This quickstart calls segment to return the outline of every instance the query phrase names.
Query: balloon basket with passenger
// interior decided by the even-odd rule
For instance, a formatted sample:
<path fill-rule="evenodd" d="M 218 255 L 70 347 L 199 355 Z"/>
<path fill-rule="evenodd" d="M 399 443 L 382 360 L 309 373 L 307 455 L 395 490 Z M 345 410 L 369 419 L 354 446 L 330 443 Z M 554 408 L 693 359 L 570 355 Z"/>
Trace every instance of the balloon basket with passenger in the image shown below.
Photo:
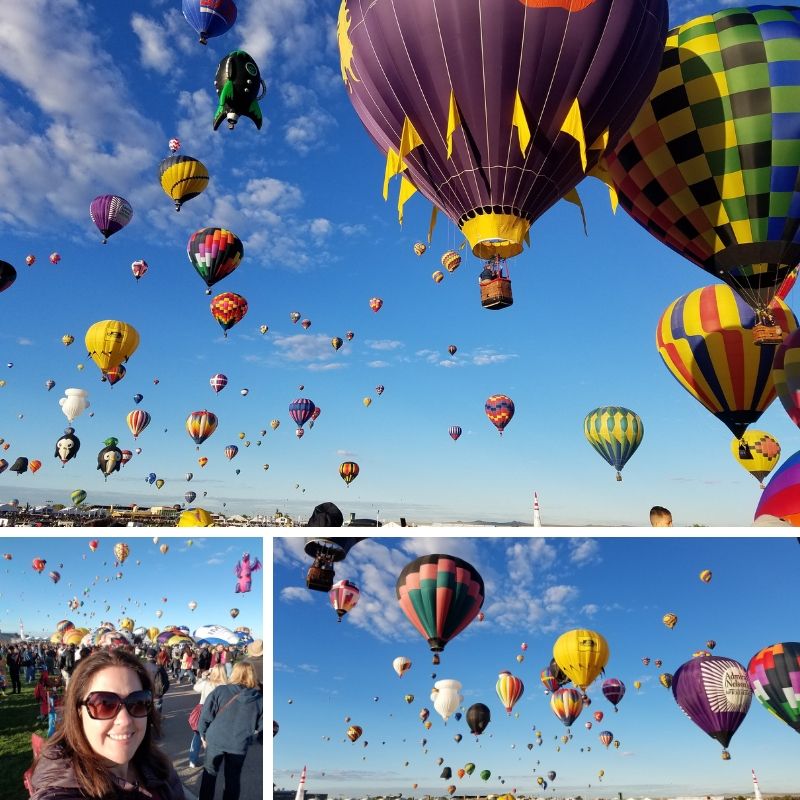
<path fill-rule="evenodd" d="M 479 283 L 482 307 L 491 310 L 498 310 L 513 305 L 513 297 L 511 283 L 505 259 L 496 256 L 484 263 L 484 268 L 479 277 Z"/>
<path fill-rule="evenodd" d="M 773 316 L 767 312 L 756 309 L 756 323 L 752 330 L 754 344 L 761 346 L 778 345 L 782 344 L 787 334 L 775 320 Z"/>

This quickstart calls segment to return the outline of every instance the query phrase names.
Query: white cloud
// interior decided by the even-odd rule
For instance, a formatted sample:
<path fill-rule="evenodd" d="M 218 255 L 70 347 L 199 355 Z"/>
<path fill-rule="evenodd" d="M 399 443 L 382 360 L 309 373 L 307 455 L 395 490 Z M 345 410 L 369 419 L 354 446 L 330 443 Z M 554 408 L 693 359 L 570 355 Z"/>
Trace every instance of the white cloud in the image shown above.
<path fill-rule="evenodd" d="M 367 362 L 366 366 L 372 368 L 385 368 L 390 366 L 388 362 L 380 360 L 373 361 Z"/>
<path fill-rule="evenodd" d="M 322 218 L 318 218 L 311 221 L 309 228 L 311 234 L 320 237 L 328 236 L 333 230 L 333 226 L 329 219 Z"/>
<path fill-rule="evenodd" d="M 131 16 L 131 26 L 139 41 L 141 63 L 147 69 L 151 69 L 162 75 L 175 75 L 180 73 L 179 53 L 189 53 L 193 46 L 191 30 L 182 16 L 177 10 L 173 9 L 162 15 L 160 22 L 153 17 L 135 13 Z"/>
<path fill-rule="evenodd" d="M 592 603 L 583 606 L 579 611 L 587 616 L 591 617 L 598 613 L 599 609 L 599 605 Z"/>
<path fill-rule="evenodd" d="M 578 592 L 576 587 L 568 585 L 557 585 L 546 588 L 542 594 L 544 604 L 548 612 L 559 611 L 564 611 L 566 603 L 577 598 Z"/>
<path fill-rule="evenodd" d="M 383 351 L 389 351 L 399 349 L 404 347 L 403 342 L 396 340 L 366 340 L 364 344 L 367 347 L 374 350 Z"/>
<path fill-rule="evenodd" d="M 310 591 L 304 587 L 299 587 L 291 586 L 289 587 L 284 587 L 280 593 L 281 600 L 288 602 L 298 602 L 309 603 L 313 602 Z"/>
<path fill-rule="evenodd" d="M 531 538 L 513 542 L 506 550 L 508 574 L 511 580 L 521 585 L 528 586 L 532 585 L 542 572 L 555 563 L 557 555 L 557 549 L 545 539 Z"/>
<path fill-rule="evenodd" d="M 601 560 L 599 556 L 599 544 L 597 540 L 588 538 L 586 539 L 573 539 L 569 541 L 570 553 L 570 558 L 572 562 L 579 565 L 583 565 Z"/>
<path fill-rule="evenodd" d="M 368 230 L 365 225 L 359 223 L 357 224 L 347 224 L 341 225 L 339 229 L 344 235 L 349 236 L 365 234 Z"/>
<path fill-rule="evenodd" d="M 271 342 L 281 359 L 291 362 L 329 362 L 333 353 L 330 343 L 330 338 L 323 334 L 297 334 L 288 336 L 282 335 L 275 335 Z"/>
<path fill-rule="evenodd" d="M 21 346 L 30 346 L 34 344 L 34 343 L 31 339 L 25 338 L 24 337 L 17 340 L 17 344 Z"/>
<path fill-rule="evenodd" d="M 329 114 L 321 109 L 317 108 L 308 110 L 304 113 L 293 118 L 284 127 L 286 143 L 304 156 L 313 150 L 323 145 L 330 129 L 337 126 L 336 120 Z"/>
<path fill-rule="evenodd" d="M 332 363 L 321 364 L 317 364 L 313 363 L 308 365 L 308 369 L 311 371 L 328 371 L 341 369 L 346 368 L 347 365 L 340 362 L 330 362 Z"/>

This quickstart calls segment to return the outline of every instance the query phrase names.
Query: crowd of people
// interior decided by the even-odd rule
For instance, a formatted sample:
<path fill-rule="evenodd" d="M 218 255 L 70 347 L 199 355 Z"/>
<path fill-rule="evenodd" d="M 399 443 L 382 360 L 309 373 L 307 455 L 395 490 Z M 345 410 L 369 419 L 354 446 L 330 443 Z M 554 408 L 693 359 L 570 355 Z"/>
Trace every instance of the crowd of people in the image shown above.
<path fill-rule="evenodd" d="M 185 644 L 173 647 L 146 642 L 111 648 L 95 648 L 37 642 L 0 645 L 0 692 L 22 693 L 22 681 L 34 685 L 34 695 L 38 703 L 38 722 L 48 722 L 48 735 L 25 778 L 32 800 L 90 800 L 123 797 L 127 800 L 184 800 L 186 795 L 172 763 L 159 746 L 163 698 L 172 684 L 190 684 L 199 697 L 188 719 L 189 767 L 203 770 L 198 800 L 213 800 L 218 775 L 224 775 L 224 800 L 239 800 L 241 773 L 249 746 L 263 734 L 263 643 L 257 639 L 243 651 L 236 647 Z"/>

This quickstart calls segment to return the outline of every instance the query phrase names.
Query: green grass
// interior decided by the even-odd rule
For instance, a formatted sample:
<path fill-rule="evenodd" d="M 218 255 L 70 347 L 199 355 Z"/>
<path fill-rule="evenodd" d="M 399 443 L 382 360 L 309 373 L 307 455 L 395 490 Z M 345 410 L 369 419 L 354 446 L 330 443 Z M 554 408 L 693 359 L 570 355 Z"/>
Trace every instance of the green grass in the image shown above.
<path fill-rule="evenodd" d="M 0 764 L 4 765 L 0 773 L 0 797 L 4 800 L 26 800 L 28 794 L 22 781 L 24 772 L 32 764 L 31 734 L 35 732 L 45 737 L 47 730 L 47 724 L 37 723 L 36 718 L 39 713 L 39 705 L 33 696 L 34 684 L 28 685 L 23 682 L 21 694 L 11 694 L 10 689 L 6 688 L 6 699 L 0 698 Z"/>

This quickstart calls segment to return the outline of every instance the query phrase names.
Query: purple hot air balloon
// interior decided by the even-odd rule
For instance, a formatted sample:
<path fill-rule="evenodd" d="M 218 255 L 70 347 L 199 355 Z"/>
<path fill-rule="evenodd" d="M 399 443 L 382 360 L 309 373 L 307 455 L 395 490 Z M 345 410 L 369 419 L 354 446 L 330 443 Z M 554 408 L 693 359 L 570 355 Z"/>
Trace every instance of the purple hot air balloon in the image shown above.
<path fill-rule="evenodd" d="M 314 402 L 309 399 L 303 398 L 299 398 L 292 401 L 289 405 L 289 413 L 294 422 L 301 428 L 311 418 L 315 408 Z"/>
<path fill-rule="evenodd" d="M 449 432 L 450 437 L 456 442 L 461 435 L 462 431 L 460 426 L 455 425 L 450 427 Z"/>
<path fill-rule="evenodd" d="M 613 704 L 615 713 L 618 711 L 617 705 L 625 695 L 626 688 L 623 682 L 616 678 L 611 678 L 604 681 L 602 685 L 602 692 L 606 699 Z"/>
<path fill-rule="evenodd" d="M 512 256 L 520 253 L 530 224 L 570 191 L 628 129 L 657 78 L 666 35 L 669 9 L 665 0 L 342 0 L 337 24 L 342 74 L 351 102 L 371 138 L 387 157 L 386 179 L 402 174 L 401 201 L 417 189 L 461 228 L 477 257 Z"/>
<path fill-rule="evenodd" d="M 752 692 L 745 667 L 733 659 L 710 655 L 701 655 L 693 658 L 679 667 L 673 675 L 672 692 L 677 703 L 688 717 L 706 733 L 727 748 L 733 735 L 741 724 L 750 706 Z M 723 750 L 723 758 L 728 758 L 727 750 Z"/>
<path fill-rule="evenodd" d="M 118 195 L 100 195 L 91 202 L 89 210 L 91 219 L 103 235 L 103 243 L 106 243 L 109 237 L 123 228 L 131 221 L 133 214 L 133 209 L 128 201 Z"/>

